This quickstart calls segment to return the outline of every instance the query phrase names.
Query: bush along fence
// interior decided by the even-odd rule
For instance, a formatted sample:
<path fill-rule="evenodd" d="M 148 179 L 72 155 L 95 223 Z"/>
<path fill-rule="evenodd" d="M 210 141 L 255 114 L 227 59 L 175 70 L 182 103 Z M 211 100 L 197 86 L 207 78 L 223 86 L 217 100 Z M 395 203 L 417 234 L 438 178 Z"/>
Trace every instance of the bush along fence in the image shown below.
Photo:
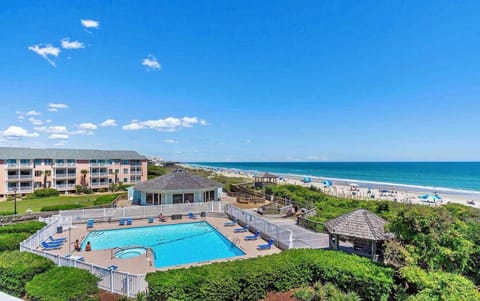
<path fill-rule="evenodd" d="M 246 301 L 263 299 L 268 291 L 286 291 L 306 285 L 311 285 L 317 281 L 330 282 L 342 290 L 356 292 L 364 300 L 377 300 L 384 301 L 388 300 L 394 290 L 394 269 L 378 265 L 365 258 L 338 252 L 307 249 L 296 249 L 286 251 L 278 254 L 243 260 L 236 261 L 215 263 L 204 266 L 150 273 L 146 277 L 149 287 L 149 291 L 152 300 L 200 300 L 204 301 L 241 300 Z"/>

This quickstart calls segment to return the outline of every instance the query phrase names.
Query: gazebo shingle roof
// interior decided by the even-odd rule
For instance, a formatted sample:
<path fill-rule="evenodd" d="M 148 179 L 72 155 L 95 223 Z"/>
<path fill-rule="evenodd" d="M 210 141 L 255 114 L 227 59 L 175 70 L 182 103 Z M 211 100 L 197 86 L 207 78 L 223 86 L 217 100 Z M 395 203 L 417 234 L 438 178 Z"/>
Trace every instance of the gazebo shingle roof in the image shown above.
<path fill-rule="evenodd" d="M 384 240 L 391 236 L 384 232 L 385 220 L 365 209 L 356 210 L 325 222 L 326 229 L 332 234 L 336 234 L 344 236 L 369 240 Z"/>
<path fill-rule="evenodd" d="M 257 175 L 256 176 L 256 177 L 271 178 L 278 178 L 278 176 L 267 172 Z"/>
<path fill-rule="evenodd" d="M 181 171 L 183 172 L 175 172 L 161 176 L 145 182 L 139 183 L 134 186 L 134 189 L 138 191 L 167 190 L 187 190 L 194 189 L 217 188 L 221 188 L 223 185 L 215 181 L 210 180 L 193 174 Z"/>

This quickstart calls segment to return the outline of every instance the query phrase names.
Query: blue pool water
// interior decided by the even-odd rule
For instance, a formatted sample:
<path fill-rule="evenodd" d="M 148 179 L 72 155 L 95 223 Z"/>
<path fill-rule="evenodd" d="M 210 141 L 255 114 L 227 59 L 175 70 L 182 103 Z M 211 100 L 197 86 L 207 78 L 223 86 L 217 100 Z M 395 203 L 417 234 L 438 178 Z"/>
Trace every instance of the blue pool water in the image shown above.
<path fill-rule="evenodd" d="M 154 265 L 157 268 L 193 263 L 238 256 L 245 254 L 209 224 L 205 222 L 140 227 L 136 227 L 108 230 L 90 232 L 81 245 L 83 250 L 89 240 L 92 247 L 92 251 L 98 250 L 111 249 L 117 247 L 140 246 L 152 248 L 155 256 Z"/>

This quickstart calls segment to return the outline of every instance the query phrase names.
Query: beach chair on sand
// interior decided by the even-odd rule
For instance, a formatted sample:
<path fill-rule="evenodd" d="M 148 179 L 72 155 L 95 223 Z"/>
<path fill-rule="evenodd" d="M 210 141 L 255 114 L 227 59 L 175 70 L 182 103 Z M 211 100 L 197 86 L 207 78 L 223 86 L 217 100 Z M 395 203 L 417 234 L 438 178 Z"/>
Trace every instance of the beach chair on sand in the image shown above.
<path fill-rule="evenodd" d="M 244 237 L 246 238 L 243 239 L 248 240 L 257 240 L 258 236 L 259 238 L 260 232 L 258 231 L 256 231 L 254 235 L 249 235 Z"/>
<path fill-rule="evenodd" d="M 243 226 L 242 228 L 238 228 L 234 229 L 234 232 L 237 233 L 247 232 L 248 230 L 248 225 Z"/>
<path fill-rule="evenodd" d="M 235 217 L 232 221 L 226 222 L 224 224 L 225 227 L 229 227 L 234 226 L 237 224 L 237 220 Z"/>
<path fill-rule="evenodd" d="M 274 242 L 272 238 L 270 238 L 268 242 L 266 243 L 268 244 L 262 244 L 257 246 L 257 250 L 266 250 L 270 249 L 273 244 L 273 242 Z"/>

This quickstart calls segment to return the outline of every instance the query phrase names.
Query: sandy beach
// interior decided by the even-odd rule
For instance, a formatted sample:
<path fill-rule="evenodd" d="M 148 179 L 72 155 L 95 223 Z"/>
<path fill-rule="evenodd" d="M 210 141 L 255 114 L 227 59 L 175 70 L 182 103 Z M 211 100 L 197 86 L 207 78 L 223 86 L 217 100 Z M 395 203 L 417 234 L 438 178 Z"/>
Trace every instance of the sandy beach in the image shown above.
<path fill-rule="evenodd" d="M 280 184 L 294 184 L 308 187 L 313 186 L 321 190 L 325 193 L 333 196 L 363 200 L 388 200 L 398 202 L 413 204 L 422 204 L 432 206 L 437 206 L 450 203 L 455 203 L 480 208 L 480 193 L 470 192 L 461 193 L 455 192 L 449 192 L 448 189 L 426 189 L 407 187 L 400 184 L 384 185 L 377 183 L 367 183 L 360 181 L 330 180 L 331 186 L 324 185 L 325 179 L 317 177 L 309 177 L 311 182 L 305 183 L 302 181 L 304 177 L 292 175 L 277 174 L 280 178 Z M 246 182 L 253 181 L 254 172 L 233 169 L 200 167 L 196 166 L 195 168 L 202 168 L 229 177 L 244 177 Z M 425 194 L 438 195 L 442 198 L 435 202 L 424 201 L 419 197 Z M 192 166 L 187 167 L 192 168 Z"/>

